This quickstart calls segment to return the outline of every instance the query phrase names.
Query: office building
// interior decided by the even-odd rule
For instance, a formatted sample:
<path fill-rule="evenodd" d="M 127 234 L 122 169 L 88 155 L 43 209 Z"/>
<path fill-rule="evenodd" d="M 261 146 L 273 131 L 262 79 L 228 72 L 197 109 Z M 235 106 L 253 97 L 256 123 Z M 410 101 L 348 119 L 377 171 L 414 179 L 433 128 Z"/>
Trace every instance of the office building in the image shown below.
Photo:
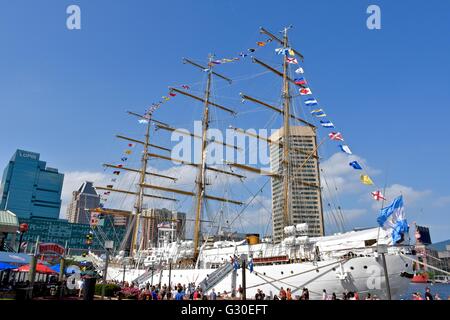
<path fill-rule="evenodd" d="M 142 217 L 142 228 L 141 230 L 142 240 L 145 248 L 156 246 L 158 242 L 158 232 L 159 228 L 165 228 L 169 227 L 175 229 L 175 237 L 181 240 L 185 239 L 186 218 L 186 214 L 181 212 L 174 212 L 164 208 L 162 209 L 147 209 L 143 210 Z"/>
<path fill-rule="evenodd" d="M 289 142 L 290 149 L 288 174 L 290 178 L 290 182 L 288 202 L 288 225 L 295 225 L 301 223 L 308 223 L 308 228 L 307 235 L 313 237 L 324 235 L 323 210 L 321 196 L 319 168 L 317 150 L 317 144 L 315 132 L 313 128 L 305 126 L 291 126 Z M 279 177 L 272 177 L 272 202 L 273 238 L 274 242 L 280 242 L 283 238 L 283 231 L 285 226 L 284 217 L 283 202 L 284 196 L 283 179 Z M 283 127 L 271 135 L 270 139 L 279 143 L 272 143 L 270 147 L 270 155 L 271 171 L 278 174 L 284 174 L 283 144 L 285 143 L 283 136 Z"/>
<path fill-rule="evenodd" d="M 57 169 L 46 166 L 46 162 L 40 160 L 40 154 L 22 150 L 17 150 L 4 170 L 0 188 L 0 210 L 9 210 L 15 214 L 20 218 L 26 218 L 37 217 L 58 219 L 61 205 L 61 194 L 64 175 L 59 173 Z"/>
<path fill-rule="evenodd" d="M 80 188 L 72 193 L 72 199 L 67 209 L 67 217 L 68 221 L 72 223 L 89 224 L 91 214 L 89 210 L 92 209 L 98 208 L 100 204 L 100 195 L 98 195 L 94 187 L 92 182 L 85 181 L 80 187 Z"/>
<path fill-rule="evenodd" d="M 81 254 L 89 249 L 93 251 L 104 252 L 103 244 L 105 240 L 110 240 L 114 241 L 114 246 L 116 250 L 119 246 L 125 234 L 126 228 L 114 226 L 114 219 L 110 216 L 105 216 L 104 221 L 101 227 L 92 228 L 89 224 L 71 223 L 67 220 L 61 219 L 48 219 L 36 217 L 28 218 L 19 218 L 20 223 L 27 223 L 30 227 L 23 237 L 23 241 L 27 243 L 27 251 L 30 252 L 34 246 L 38 238 L 40 243 L 55 243 L 64 247 L 66 244 L 72 254 Z M 92 231 L 94 235 L 92 244 L 86 244 L 86 236 Z"/>

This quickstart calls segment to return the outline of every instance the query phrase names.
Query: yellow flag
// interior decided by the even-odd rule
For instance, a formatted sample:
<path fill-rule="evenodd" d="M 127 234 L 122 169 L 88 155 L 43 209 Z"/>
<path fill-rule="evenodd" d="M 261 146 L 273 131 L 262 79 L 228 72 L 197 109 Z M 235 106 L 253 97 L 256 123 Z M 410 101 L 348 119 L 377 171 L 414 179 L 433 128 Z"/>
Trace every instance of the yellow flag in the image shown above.
<path fill-rule="evenodd" d="M 125 154 L 129 155 L 133 152 L 131 150 L 125 150 Z"/>
<path fill-rule="evenodd" d="M 368 175 L 361 175 L 360 178 L 361 182 L 366 185 L 373 185 L 373 181 L 371 179 Z"/>
<path fill-rule="evenodd" d="M 262 42 L 257 42 L 257 45 L 261 47 L 265 46 L 266 44 L 267 43 L 260 41 Z"/>
<path fill-rule="evenodd" d="M 289 51 L 288 51 L 291 56 L 295 56 L 295 53 L 293 49 L 289 49 Z"/>

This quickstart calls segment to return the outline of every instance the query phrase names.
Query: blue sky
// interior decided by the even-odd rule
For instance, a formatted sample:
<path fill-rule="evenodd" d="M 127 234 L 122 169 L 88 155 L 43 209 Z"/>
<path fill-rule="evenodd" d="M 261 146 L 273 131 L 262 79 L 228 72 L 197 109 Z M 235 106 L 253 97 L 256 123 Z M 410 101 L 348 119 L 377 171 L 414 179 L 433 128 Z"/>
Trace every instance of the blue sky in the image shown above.
<path fill-rule="evenodd" d="M 66 174 L 66 195 L 79 184 L 80 177 L 106 179 L 100 163 L 118 161 L 126 145 L 113 137 L 117 132 L 139 137 L 145 129 L 125 114 L 126 110 L 143 111 L 150 104 L 166 94 L 168 85 L 192 84 L 193 90 L 201 90 L 205 74 L 181 63 L 181 57 L 189 57 L 202 63 L 211 51 L 220 58 L 231 57 L 265 39 L 257 30 L 261 25 L 276 33 L 286 25 L 295 25 L 290 33 L 293 46 L 303 53 L 305 73 L 313 92 L 354 151 L 379 186 L 387 185 L 391 198 L 402 192 L 405 196 L 408 219 L 431 227 L 433 241 L 448 239 L 450 234 L 450 172 L 447 168 L 450 151 L 446 123 L 449 116 L 450 90 L 450 41 L 450 3 L 443 1 L 297 1 L 281 4 L 271 1 L 15 1 L 1 1 L 0 6 L 0 120 L 0 166 L 5 166 L 16 148 L 20 148 L 41 153 L 42 159 Z M 230 87 L 217 79 L 215 99 L 243 114 L 237 118 L 221 121 L 219 127 L 223 129 L 230 124 L 247 128 L 263 128 L 272 115 L 270 111 L 246 113 L 253 105 L 240 103 L 238 93 L 242 91 L 269 101 L 278 101 L 280 93 L 280 79 L 268 74 L 259 75 L 264 70 L 247 60 L 217 67 L 217 71 L 240 80 Z M 331 142 L 321 149 L 322 162 L 338 185 L 342 206 L 348 214 L 349 226 L 375 225 L 376 208 L 368 195 L 372 189 L 354 184 L 357 174 L 348 170 L 346 161 Z M 155 116 L 176 126 L 192 128 L 192 121 L 201 117 L 199 105 L 178 96 L 158 110 Z M 81 30 L 67 30 L 66 25 L 66 8 L 73 3 L 81 7 Z M 366 9 L 372 3 L 381 7 L 382 30 L 368 30 Z M 274 65 L 280 62 L 273 50 L 276 46 L 272 43 L 258 51 L 256 56 Z M 159 132 L 154 136 L 160 144 L 170 146 L 170 136 Z M 165 163 L 153 162 L 159 170 L 170 170 Z M 265 202 L 270 195 L 270 189 L 263 192 Z M 255 192 L 260 181 L 251 183 Z M 138 164 L 138 156 L 134 154 L 133 162 Z M 322 136 L 328 132 L 320 129 Z"/>

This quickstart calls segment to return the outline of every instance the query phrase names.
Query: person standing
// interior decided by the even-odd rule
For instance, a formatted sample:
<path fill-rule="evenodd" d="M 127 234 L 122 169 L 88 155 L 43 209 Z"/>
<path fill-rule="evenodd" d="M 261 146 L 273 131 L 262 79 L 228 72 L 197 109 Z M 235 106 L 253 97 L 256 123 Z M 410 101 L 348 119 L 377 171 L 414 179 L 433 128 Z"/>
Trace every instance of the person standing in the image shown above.
<path fill-rule="evenodd" d="M 175 296 L 175 300 L 183 300 L 184 298 L 185 292 L 180 288 L 178 288 L 177 293 Z"/>
<path fill-rule="evenodd" d="M 238 291 L 239 295 L 239 299 L 242 299 L 243 297 L 243 291 L 244 291 L 241 285 L 239 285 Z"/>
<path fill-rule="evenodd" d="M 279 293 L 280 300 L 286 300 L 286 292 L 282 286 Z"/>
<path fill-rule="evenodd" d="M 325 288 L 324 290 L 323 288 L 322 300 L 328 300 L 328 295 Z"/>
<path fill-rule="evenodd" d="M 81 278 L 80 278 L 77 283 L 77 285 L 79 289 L 78 297 L 80 298 L 81 296 L 84 285 L 84 280 Z"/>
<path fill-rule="evenodd" d="M 209 300 L 217 300 L 217 295 L 214 288 L 213 288 L 211 292 L 210 291 Z"/>
<path fill-rule="evenodd" d="M 288 300 L 292 300 L 292 293 L 290 288 L 287 288 L 286 295 L 286 299 Z"/>
<path fill-rule="evenodd" d="M 432 297 L 431 291 L 429 287 L 426 288 L 425 296 L 425 300 L 433 300 L 433 295 Z"/>

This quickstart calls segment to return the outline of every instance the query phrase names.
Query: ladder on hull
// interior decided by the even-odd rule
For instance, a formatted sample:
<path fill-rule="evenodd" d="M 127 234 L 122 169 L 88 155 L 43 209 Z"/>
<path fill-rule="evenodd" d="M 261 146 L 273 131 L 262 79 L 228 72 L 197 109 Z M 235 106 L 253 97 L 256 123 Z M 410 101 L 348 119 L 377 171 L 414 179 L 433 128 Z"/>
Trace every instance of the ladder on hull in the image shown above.
<path fill-rule="evenodd" d="M 210 290 L 221 281 L 229 274 L 234 270 L 234 268 L 232 264 L 228 262 L 227 262 L 217 269 L 203 280 L 199 283 L 200 288 L 201 288 L 203 293 L 205 293 L 209 291 Z"/>
<path fill-rule="evenodd" d="M 148 270 L 141 275 L 136 278 L 132 282 L 137 284 L 138 286 L 147 282 L 148 282 L 148 280 L 158 272 L 159 272 L 159 269 L 157 268 L 153 268 Z"/>

